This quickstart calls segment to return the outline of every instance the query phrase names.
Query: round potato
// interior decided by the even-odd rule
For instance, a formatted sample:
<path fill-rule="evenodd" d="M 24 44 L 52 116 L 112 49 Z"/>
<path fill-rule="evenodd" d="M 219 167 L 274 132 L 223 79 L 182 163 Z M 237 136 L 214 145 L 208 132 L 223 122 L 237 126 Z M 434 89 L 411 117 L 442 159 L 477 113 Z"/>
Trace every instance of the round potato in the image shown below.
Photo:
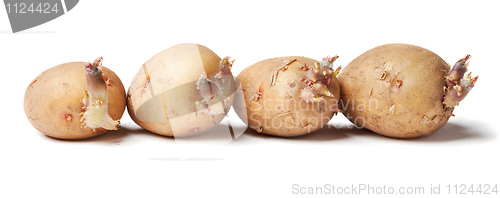
<path fill-rule="evenodd" d="M 344 115 L 352 122 L 357 125 L 386 136 L 398 138 L 413 138 L 431 134 L 443 126 L 451 116 L 454 108 L 443 105 L 443 99 L 447 85 L 445 78 L 451 68 L 443 59 L 436 54 L 426 49 L 417 46 L 405 44 L 390 44 L 376 47 L 360 55 L 347 65 L 338 77 L 341 85 L 341 93 Z"/>
<path fill-rule="evenodd" d="M 308 88 L 307 79 L 308 69 L 319 62 L 309 58 L 294 56 L 288 56 L 264 60 L 256 63 L 247 68 L 240 73 L 237 78 L 242 83 L 238 89 L 242 91 L 242 95 L 238 95 L 233 106 L 239 117 L 251 128 L 260 133 L 265 134 L 284 137 L 293 137 L 307 134 L 317 130 L 326 125 L 335 113 L 338 112 L 337 106 L 340 94 L 339 83 L 334 75 L 325 85 L 331 96 L 317 96 L 306 98 L 304 96 L 310 94 L 314 95 L 316 93 L 307 92 Z"/>
<path fill-rule="evenodd" d="M 232 90 L 234 90 L 234 80 L 229 70 L 232 64 L 228 57 L 222 59 L 204 45 L 186 43 L 173 46 L 157 54 L 145 62 L 133 79 L 128 91 L 127 98 L 128 111 L 131 117 L 138 125 L 147 130 L 165 136 L 186 137 L 202 133 L 212 128 L 222 121 L 232 102 Z M 225 83 L 220 83 L 221 79 Z"/>
<path fill-rule="evenodd" d="M 82 118 L 84 110 L 82 100 L 85 96 L 84 92 L 88 92 L 87 80 L 84 68 L 85 62 L 71 62 L 56 66 L 43 72 L 31 82 L 25 93 L 24 104 L 24 110 L 31 124 L 39 131 L 48 136 L 61 139 L 83 139 L 96 136 L 105 132 L 107 127 L 98 127 L 94 129 L 87 127 Z M 107 68 L 102 67 L 102 75 L 101 79 L 106 80 L 107 92 L 107 104 L 103 105 L 107 107 L 107 113 L 111 119 L 117 122 L 122 116 L 126 107 L 125 90 L 121 81 L 115 73 Z M 113 126 L 110 128 L 116 128 L 119 126 Z"/>

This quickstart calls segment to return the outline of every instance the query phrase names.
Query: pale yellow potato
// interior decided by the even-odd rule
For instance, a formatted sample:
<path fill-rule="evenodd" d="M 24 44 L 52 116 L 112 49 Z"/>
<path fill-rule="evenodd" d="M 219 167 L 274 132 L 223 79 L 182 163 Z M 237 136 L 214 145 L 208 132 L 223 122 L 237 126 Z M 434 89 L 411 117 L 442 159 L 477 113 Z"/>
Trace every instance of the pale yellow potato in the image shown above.
<path fill-rule="evenodd" d="M 306 72 L 301 69 L 305 65 L 310 66 L 319 61 L 304 57 L 290 56 L 264 60 L 256 63 L 248 67 L 239 74 L 237 78 L 241 83 L 238 91 L 242 91 L 242 96 L 237 94 L 233 107 L 240 118 L 251 128 L 260 133 L 265 134 L 283 137 L 291 137 L 303 135 L 316 131 L 328 123 L 337 110 L 340 94 L 339 83 L 335 77 L 331 81 L 328 86 L 328 89 L 335 97 L 329 97 L 323 96 L 324 101 L 318 102 L 305 102 L 299 97 L 301 90 L 307 86 L 303 78 Z M 288 70 L 277 72 L 292 60 L 296 60 L 289 64 Z M 278 72 L 277 79 L 275 77 Z M 272 82 L 275 81 L 274 86 Z"/>
<path fill-rule="evenodd" d="M 414 138 L 430 134 L 441 128 L 448 120 L 454 108 L 445 108 L 443 104 L 444 89 L 446 85 L 445 76 L 451 68 L 443 59 L 436 54 L 426 49 L 417 46 L 405 44 L 389 44 L 376 47 L 362 54 L 349 63 L 338 76 L 341 86 L 341 94 L 344 113 L 347 118 L 357 125 L 386 136 L 398 138 Z"/>
<path fill-rule="evenodd" d="M 127 99 L 128 111 L 131 117 L 138 125 L 147 130 L 164 136 L 185 137 L 202 133 L 212 128 L 222 121 L 225 114 L 214 114 L 198 112 L 194 102 L 202 100 L 201 96 L 197 89 L 196 82 L 200 77 L 201 72 L 205 72 L 211 79 L 218 71 L 221 58 L 208 48 L 204 46 L 196 44 L 185 43 L 174 46 L 162 51 L 145 62 L 134 77 L 128 90 Z M 222 102 L 223 96 L 215 99 L 219 102 L 210 107 L 215 108 L 223 109 Z M 230 103 L 232 103 L 232 96 L 228 97 L 229 103 L 226 108 L 230 108 Z"/>
<path fill-rule="evenodd" d="M 83 92 L 88 91 L 87 86 L 87 82 L 84 70 L 84 66 L 85 62 L 71 62 L 56 66 L 43 72 L 31 82 L 26 91 L 24 101 L 24 109 L 30 123 L 39 131 L 48 136 L 61 139 L 83 139 L 93 137 L 103 133 L 107 130 L 100 128 L 96 129 L 96 132 L 89 128 L 82 127 L 82 123 L 80 122 L 82 109 L 83 106 L 81 102 L 84 96 Z M 126 104 L 126 95 L 124 87 L 118 76 L 112 71 L 107 68 L 103 67 L 104 78 L 109 79 L 108 92 L 108 114 L 114 120 L 119 120 L 122 116 L 124 112 Z"/>

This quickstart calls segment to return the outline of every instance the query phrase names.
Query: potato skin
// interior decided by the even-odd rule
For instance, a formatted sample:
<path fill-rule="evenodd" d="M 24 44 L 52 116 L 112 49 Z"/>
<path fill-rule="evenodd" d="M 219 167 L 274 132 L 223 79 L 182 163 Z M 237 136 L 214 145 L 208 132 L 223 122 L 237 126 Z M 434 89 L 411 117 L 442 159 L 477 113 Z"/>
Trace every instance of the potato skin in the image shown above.
<path fill-rule="evenodd" d="M 138 125 L 147 130 L 157 134 L 167 136 L 184 137 L 196 135 L 205 132 L 218 124 L 224 118 L 224 114 L 214 115 L 198 113 L 194 102 L 203 99 L 197 90 L 196 82 L 200 77 L 201 72 L 205 72 L 208 76 L 215 75 L 218 70 L 221 58 L 205 46 L 189 43 L 184 43 L 173 46 L 160 52 L 148 60 L 139 70 L 133 79 L 128 90 L 127 99 L 128 111 L 131 117 Z"/>
<path fill-rule="evenodd" d="M 341 85 L 341 92 L 344 114 L 353 123 L 385 136 L 399 138 L 413 138 L 428 135 L 440 129 L 448 120 L 454 108 L 444 108 L 443 103 L 444 89 L 446 85 L 445 76 L 451 68 L 441 57 L 430 51 L 417 46 L 406 44 L 389 44 L 376 47 L 355 58 L 341 73 L 338 77 Z"/>
<path fill-rule="evenodd" d="M 307 86 L 303 79 L 306 72 L 301 69 L 305 65 L 310 66 L 319 61 L 308 58 L 293 56 L 268 59 L 258 62 L 248 67 L 239 74 L 237 78 L 241 83 L 239 90 L 237 92 L 241 90 L 243 96 L 237 94 L 233 107 L 240 118 L 250 127 L 260 133 L 277 136 L 286 137 L 293 137 L 307 134 L 317 130 L 327 124 L 334 114 L 334 111 L 337 106 L 340 96 L 339 81 L 334 77 L 328 86 L 329 90 L 335 97 L 329 97 L 323 96 L 324 102 L 308 103 L 302 100 L 299 96 L 300 91 Z M 289 67 L 286 71 L 280 71 L 275 84 L 271 87 L 271 82 L 274 76 L 286 63 L 293 59 L 297 59 Z M 259 97 L 259 90 L 263 94 Z"/>
<path fill-rule="evenodd" d="M 107 131 L 101 128 L 94 132 L 89 128 L 81 128 L 82 124 L 80 121 L 83 104 L 79 101 L 83 98 L 83 92 L 88 90 L 86 78 L 83 66 L 86 62 L 71 62 L 56 66 L 41 73 L 28 87 L 25 93 L 24 102 L 24 110 L 31 124 L 39 131 L 48 136 L 60 139 L 85 139 L 99 135 Z M 122 116 L 126 107 L 125 90 L 123 84 L 117 75 L 112 71 L 103 66 L 104 77 L 110 80 L 111 84 L 108 88 L 108 113 L 111 118 L 118 121 Z"/>

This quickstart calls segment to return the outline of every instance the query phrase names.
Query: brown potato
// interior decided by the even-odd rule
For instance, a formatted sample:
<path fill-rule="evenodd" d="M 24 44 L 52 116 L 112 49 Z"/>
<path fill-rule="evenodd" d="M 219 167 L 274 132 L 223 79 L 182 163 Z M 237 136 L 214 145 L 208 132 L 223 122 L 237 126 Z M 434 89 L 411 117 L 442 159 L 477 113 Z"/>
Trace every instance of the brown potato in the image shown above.
<path fill-rule="evenodd" d="M 443 106 L 443 98 L 447 84 L 445 78 L 451 67 L 440 57 L 431 51 L 417 46 L 405 44 L 390 44 L 376 47 L 362 54 L 346 66 L 339 76 L 344 114 L 349 120 L 357 125 L 386 136 L 398 138 L 414 138 L 430 134 L 441 128 L 448 120 L 455 108 Z"/>
<path fill-rule="evenodd" d="M 293 137 L 307 134 L 317 130 L 326 125 L 336 112 L 340 94 L 339 85 L 337 80 L 334 76 L 327 85 L 328 91 L 333 94 L 333 97 L 325 96 L 321 96 L 321 100 L 317 102 L 307 102 L 301 99 L 301 91 L 308 87 L 306 83 L 305 78 L 307 71 L 304 71 L 304 66 L 312 66 L 319 61 L 308 58 L 292 56 L 264 60 L 256 63 L 242 71 L 237 77 L 241 84 L 239 90 L 243 92 L 242 96 L 237 94 L 233 107 L 240 118 L 251 128 L 260 133 L 277 136 L 286 137 Z"/>
<path fill-rule="evenodd" d="M 203 98 L 197 86 L 197 82 L 200 78 L 200 74 L 204 72 L 207 76 L 215 82 L 214 76 L 218 73 L 219 67 L 223 60 L 207 47 L 196 44 L 187 43 L 176 45 L 160 52 L 148 60 L 139 70 L 133 79 L 128 90 L 127 99 L 128 111 L 131 117 L 138 125 L 147 130 L 165 136 L 185 137 L 200 134 L 212 128 L 222 121 L 225 116 L 224 112 L 215 113 L 209 112 L 200 112 L 196 105 L 196 101 L 201 101 Z M 218 89 L 215 88 L 215 83 L 212 83 L 212 91 L 214 95 L 214 104 L 209 108 L 221 110 L 225 108 L 229 109 L 231 105 L 233 97 L 228 94 L 216 94 Z M 229 77 L 234 84 L 233 75 L 229 73 L 226 77 Z"/>
<path fill-rule="evenodd" d="M 84 91 L 88 91 L 87 85 L 87 81 L 84 69 L 85 62 L 71 62 L 56 66 L 43 72 L 31 82 L 25 93 L 24 104 L 24 109 L 30 123 L 39 131 L 48 136 L 61 139 L 83 139 L 93 137 L 103 133 L 107 130 L 103 128 L 97 128 L 95 132 L 90 128 L 86 127 L 82 127 L 81 116 L 83 105 L 81 101 L 84 97 Z M 107 111 L 110 117 L 114 120 L 119 120 L 122 116 L 126 107 L 125 90 L 123 84 L 115 73 L 107 68 L 102 67 L 104 79 L 108 79 L 107 94 Z"/>

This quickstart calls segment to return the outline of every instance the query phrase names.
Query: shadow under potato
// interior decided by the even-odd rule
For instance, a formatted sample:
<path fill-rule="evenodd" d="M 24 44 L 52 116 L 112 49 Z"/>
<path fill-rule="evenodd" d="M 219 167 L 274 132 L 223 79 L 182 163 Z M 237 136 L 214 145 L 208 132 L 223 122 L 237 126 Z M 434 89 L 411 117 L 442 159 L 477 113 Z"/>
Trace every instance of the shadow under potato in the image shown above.
<path fill-rule="evenodd" d="M 449 122 L 444 125 L 441 129 L 430 135 L 418 138 L 410 139 L 408 140 L 419 142 L 447 142 L 468 139 L 466 140 L 481 141 L 490 141 L 496 139 L 497 136 L 495 132 L 483 127 L 477 127 L 473 125 L 467 126 Z"/>
<path fill-rule="evenodd" d="M 72 140 L 60 139 L 43 135 L 46 137 L 57 141 L 66 142 L 103 142 L 113 144 L 121 143 L 125 140 L 127 136 L 136 135 L 143 135 L 154 136 L 173 140 L 175 138 L 158 135 L 141 128 L 131 128 L 122 126 L 118 130 L 112 131 L 108 131 L 100 135 L 93 137 L 85 139 L 77 140 Z"/>
<path fill-rule="evenodd" d="M 125 133 L 122 133 L 118 131 L 122 130 L 120 129 L 116 131 L 108 131 L 100 135 L 85 139 L 78 139 L 72 140 L 74 139 L 61 139 L 54 137 L 49 136 L 41 133 L 38 134 L 44 137 L 55 141 L 66 142 L 76 142 L 74 143 L 81 142 L 101 142 L 114 143 L 118 143 L 122 142 L 123 138 L 129 134 Z"/>
<path fill-rule="evenodd" d="M 235 139 L 234 129 L 229 128 L 228 125 L 219 123 L 215 126 L 209 130 L 203 133 L 194 136 L 182 137 L 176 137 L 174 138 L 178 140 L 189 141 L 201 141 L 220 140 L 224 140 L 231 141 Z"/>
<path fill-rule="evenodd" d="M 425 142 L 448 142 L 462 140 L 482 141 L 481 142 L 494 140 L 497 136 L 495 132 L 486 128 L 477 127 L 472 125 L 470 126 L 466 126 L 449 122 L 439 130 L 432 134 L 418 138 L 404 139 L 394 138 L 381 135 L 364 128 L 348 127 L 337 128 L 327 124 L 325 127 L 306 135 L 295 137 L 280 137 L 262 134 L 258 133 L 254 130 L 248 127 L 241 139 L 243 141 L 248 137 L 266 139 L 276 138 L 279 139 L 287 139 L 301 141 L 328 141 L 344 139 L 354 136 L 364 136 L 372 138 L 384 139 L 398 141 Z M 236 142 L 241 141 L 237 139 Z"/>
<path fill-rule="evenodd" d="M 258 133 L 254 130 L 248 127 L 241 126 L 229 127 L 224 124 L 218 124 L 210 130 L 204 133 L 195 136 L 178 138 L 159 135 L 137 127 L 130 127 L 124 126 L 116 131 L 109 131 L 101 135 L 87 139 L 79 140 L 64 140 L 46 136 L 51 139 L 64 142 L 103 142 L 113 144 L 121 143 L 129 136 L 143 135 L 155 138 L 163 138 L 170 141 L 177 139 L 185 141 L 198 141 L 225 140 L 237 144 L 247 142 L 253 142 L 257 139 L 286 139 L 296 141 L 331 141 L 345 139 L 354 136 L 364 136 L 372 138 L 384 138 L 389 140 L 419 142 L 447 142 L 463 140 L 482 141 L 491 141 L 497 138 L 497 134 L 494 131 L 484 127 L 477 127 L 477 125 L 486 126 L 479 123 L 467 126 L 449 122 L 439 130 L 432 134 L 423 137 L 408 139 L 400 139 L 383 136 L 364 128 L 348 127 L 337 128 L 331 125 L 328 125 L 316 131 L 306 135 L 295 137 L 280 137 L 262 134 Z"/>
<path fill-rule="evenodd" d="M 279 139 L 285 139 L 301 141 L 329 141 L 343 139 L 348 137 L 347 133 L 345 132 L 350 130 L 359 131 L 357 130 L 367 131 L 364 129 L 356 129 L 358 128 L 349 129 L 345 128 L 337 129 L 331 126 L 328 125 L 320 129 L 309 134 L 304 135 L 295 137 L 283 137 L 275 136 L 264 134 L 259 133 L 252 129 L 248 127 L 247 128 L 242 136 L 244 136 L 240 139 L 245 139 L 244 135 L 245 136 L 255 138 L 270 139 L 274 138 Z M 237 138 L 236 142 L 240 141 Z"/>
<path fill-rule="evenodd" d="M 148 160 L 159 161 L 193 161 L 197 162 L 202 161 L 218 161 L 225 160 L 225 158 L 219 158 L 201 157 L 197 157 L 183 158 L 185 159 L 178 157 L 167 157 L 163 158 L 151 158 Z"/>
<path fill-rule="evenodd" d="M 355 128 L 351 129 L 340 129 L 344 132 L 356 135 L 371 135 L 375 136 L 384 137 L 388 139 L 405 141 L 420 142 L 446 142 L 462 140 L 485 141 L 490 141 L 496 139 L 497 134 L 490 130 L 483 127 L 477 127 L 477 125 L 485 126 L 484 124 L 478 123 L 474 125 L 467 125 L 467 126 L 449 122 L 442 127 L 442 128 L 435 132 L 431 134 L 421 137 L 407 139 L 403 139 L 384 136 L 371 131 L 367 129 L 359 129 Z"/>

